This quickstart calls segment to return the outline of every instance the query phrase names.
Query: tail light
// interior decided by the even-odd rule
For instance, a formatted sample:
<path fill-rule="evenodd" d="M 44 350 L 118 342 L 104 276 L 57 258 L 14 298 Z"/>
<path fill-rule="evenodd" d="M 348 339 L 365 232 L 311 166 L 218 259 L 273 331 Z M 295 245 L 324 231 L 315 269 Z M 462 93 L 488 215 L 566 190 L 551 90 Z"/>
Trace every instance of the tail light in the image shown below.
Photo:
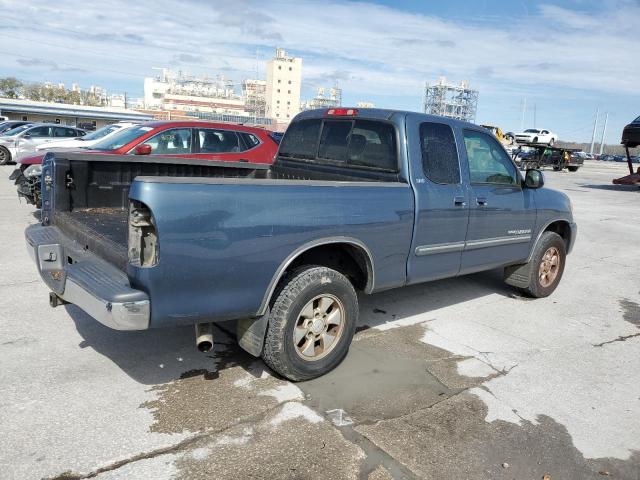
<path fill-rule="evenodd" d="M 331 108 L 333 109 L 329 109 L 326 113 L 327 116 L 356 116 L 358 115 L 358 111 L 357 109 L 345 108 Z"/>
<path fill-rule="evenodd" d="M 135 201 L 130 201 L 129 215 L 128 256 L 130 264 L 141 267 L 151 267 L 157 264 L 158 260 L 158 252 L 157 233 L 153 217 L 149 208 L 141 202 Z"/>

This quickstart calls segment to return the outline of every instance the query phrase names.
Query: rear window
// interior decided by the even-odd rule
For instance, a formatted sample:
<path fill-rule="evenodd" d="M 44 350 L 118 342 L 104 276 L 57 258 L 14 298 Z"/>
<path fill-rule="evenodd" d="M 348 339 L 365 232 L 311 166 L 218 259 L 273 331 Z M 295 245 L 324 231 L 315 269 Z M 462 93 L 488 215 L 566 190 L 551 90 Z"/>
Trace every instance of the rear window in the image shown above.
<path fill-rule="evenodd" d="M 296 122 L 291 125 L 286 132 L 280 146 L 279 157 L 314 160 L 314 163 L 339 164 L 389 171 L 397 171 L 397 154 L 395 128 L 390 124 L 384 122 L 368 120 L 347 120 L 343 119 L 329 120 L 312 119 Z"/>

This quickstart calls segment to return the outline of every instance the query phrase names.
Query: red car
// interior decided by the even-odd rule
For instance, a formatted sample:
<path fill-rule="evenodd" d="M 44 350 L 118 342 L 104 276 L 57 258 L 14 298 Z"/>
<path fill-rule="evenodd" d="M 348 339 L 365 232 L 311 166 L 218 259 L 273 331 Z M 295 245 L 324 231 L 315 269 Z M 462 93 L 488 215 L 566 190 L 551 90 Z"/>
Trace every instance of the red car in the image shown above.
<path fill-rule="evenodd" d="M 130 127 L 96 144 L 84 151 L 107 154 L 158 155 L 173 157 L 197 158 L 205 160 L 234 161 L 268 164 L 272 163 L 278 147 L 276 140 L 272 138 L 269 131 L 258 128 L 229 124 L 201 121 L 156 121 Z M 42 163 L 44 152 L 20 159 L 23 170 L 29 165 Z"/>

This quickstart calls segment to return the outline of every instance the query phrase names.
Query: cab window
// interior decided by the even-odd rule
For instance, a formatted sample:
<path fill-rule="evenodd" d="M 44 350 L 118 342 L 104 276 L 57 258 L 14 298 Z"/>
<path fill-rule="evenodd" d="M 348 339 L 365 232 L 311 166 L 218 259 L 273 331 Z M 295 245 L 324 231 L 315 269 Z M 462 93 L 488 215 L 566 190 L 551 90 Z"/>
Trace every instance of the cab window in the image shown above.
<path fill-rule="evenodd" d="M 453 132 L 450 126 L 445 124 L 429 122 L 425 122 L 420 125 L 420 133 L 422 156 L 422 163 L 425 176 L 432 182 L 442 184 L 456 184 L 460 183 L 460 173 L 458 155 Z"/>
<path fill-rule="evenodd" d="M 464 140 L 469 166 L 471 183 L 507 185 L 519 185 L 517 172 L 516 168 L 507 154 L 497 141 L 490 136 L 481 132 L 470 130 L 464 130 Z"/>

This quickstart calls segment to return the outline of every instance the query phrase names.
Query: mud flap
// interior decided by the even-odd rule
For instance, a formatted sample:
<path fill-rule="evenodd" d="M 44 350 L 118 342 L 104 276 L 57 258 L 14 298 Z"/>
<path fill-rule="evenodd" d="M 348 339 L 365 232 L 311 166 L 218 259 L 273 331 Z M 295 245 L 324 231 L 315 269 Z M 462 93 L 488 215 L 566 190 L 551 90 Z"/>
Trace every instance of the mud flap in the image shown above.
<path fill-rule="evenodd" d="M 529 263 L 505 267 L 504 272 L 504 281 L 508 284 L 517 287 L 521 288 L 525 288 L 529 285 L 532 272 L 532 264 L 530 261 Z"/>
<path fill-rule="evenodd" d="M 270 310 L 268 310 L 263 316 L 256 318 L 242 319 L 237 322 L 237 336 L 239 345 L 247 352 L 256 357 L 260 356 L 262 351 L 268 320 Z"/>

